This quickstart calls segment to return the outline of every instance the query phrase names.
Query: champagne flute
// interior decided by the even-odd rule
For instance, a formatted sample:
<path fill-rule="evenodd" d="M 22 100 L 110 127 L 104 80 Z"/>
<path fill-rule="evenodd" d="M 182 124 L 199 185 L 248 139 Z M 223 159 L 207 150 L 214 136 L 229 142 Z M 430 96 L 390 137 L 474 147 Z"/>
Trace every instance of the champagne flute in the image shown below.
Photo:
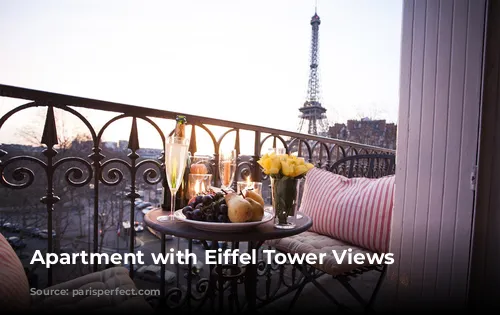
<path fill-rule="evenodd" d="M 221 182 L 221 189 L 229 189 L 233 182 L 236 169 L 237 151 L 234 149 L 228 152 L 221 152 L 219 156 L 219 171 Z"/>
<path fill-rule="evenodd" d="M 164 222 L 174 220 L 175 204 L 175 196 L 182 183 L 184 172 L 188 157 L 189 138 L 172 136 L 168 138 L 165 148 L 165 160 L 166 176 L 171 195 L 170 213 L 171 214 L 157 217 L 157 221 Z"/>

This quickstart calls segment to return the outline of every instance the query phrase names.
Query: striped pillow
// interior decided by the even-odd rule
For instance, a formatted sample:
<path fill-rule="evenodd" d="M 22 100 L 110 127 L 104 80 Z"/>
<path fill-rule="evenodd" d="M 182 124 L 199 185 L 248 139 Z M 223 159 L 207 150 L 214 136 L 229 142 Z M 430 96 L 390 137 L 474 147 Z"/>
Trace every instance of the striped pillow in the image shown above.
<path fill-rule="evenodd" d="M 310 231 L 329 236 L 375 252 L 386 252 L 389 246 L 390 228 L 392 213 L 394 193 L 394 175 L 384 177 L 376 179 L 364 178 L 349 178 L 320 169 L 314 168 L 307 173 L 303 195 L 300 207 L 300 211 L 310 216 L 314 222 Z"/>
<path fill-rule="evenodd" d="M 27 310 L 29 308 L 31 300 L 28 281 L 22 264 L 15 252 L 11 246 L 2 234 L 0 234 L 0 305 L 2 305 L 2 311 L 12 311 L 14 312 Z"/>

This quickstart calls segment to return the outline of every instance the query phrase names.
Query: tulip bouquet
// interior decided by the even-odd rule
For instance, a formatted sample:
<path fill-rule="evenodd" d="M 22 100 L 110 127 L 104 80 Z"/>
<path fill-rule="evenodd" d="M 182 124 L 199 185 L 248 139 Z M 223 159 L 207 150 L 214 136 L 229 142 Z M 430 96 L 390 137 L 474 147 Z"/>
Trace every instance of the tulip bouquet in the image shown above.
<path fill-rule="evenodd" d="M 272 177 L 277 178 L 283 177 L 298 178 L 304 175 L 309 170 L 315 166 L 310 163 L 305 162 L 304 158 L 295 156 L 296 155 L 284 154 L 280 155 L 273 153 L 263 155 L 257 163 L 263 168 L 264 173 Z"/>
<path fill-rule="evenodd" d="M 296 225 L 288 219 L 294 217 L 296 213 L 298 203 L 303 185 L 303 181 L 306 173 L 315 166 L 310 163 L 306 163 L 303 158 L 288 154 L 277 154 L 273 152 L 264 154 L 257 162 L 262 168 L 264 173 L 270 176 L 271 180 L 272 196 L 272 202 L 275 213 L 275 227 L 285 229 L 292 228 Z"/>

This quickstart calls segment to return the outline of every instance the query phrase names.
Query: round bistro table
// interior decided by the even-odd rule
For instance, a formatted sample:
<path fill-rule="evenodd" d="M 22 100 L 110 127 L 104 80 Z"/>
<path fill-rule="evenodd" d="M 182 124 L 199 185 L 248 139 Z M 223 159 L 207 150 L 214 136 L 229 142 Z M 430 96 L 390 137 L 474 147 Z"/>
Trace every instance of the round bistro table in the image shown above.
<path fill-rule="evenodd" d="M 162 254 L 164 255 L 166 251 L 165 246 L 165 235 L 171 235 L 188 240 L 188 251 L 192 252 L 192 239 L 200 240 L 205 249 L 218 249 L 218 241 L 224 241 L 239 245 L 239 242 L 248 242 L 248 253 L 258 250 L 265 241 L 273 239 L 283 238 L 299 234 L 309 229 L 312 225 L 312 221 L 310 217 L 301 213 L 302 217 L 296 220 L 296 226 L 291 229 L 278 229 L 274 227 L 274 219 L 246 231 L 236 233 L 204 231 L 196 228 L 186 222 L 177 220 L 165 222 L 160 222 L 156 220 L 157 217 L 168 213 L 160 208 L 149 211 L 144 217 L 145 224 L 162 235 Z M 256 307 L 257 293 L 257 264 L 253 263 L 248 263 L 242 269 L 238 266 L 217 264 L 213 270 L 213 277 L 212 270 L 207 291 L 212 292 L 219 291 L 219 309 L 221 312 L 224 298 L 224 283 L 229 281 L 233 283 L 233 290 L 238 279 L 243 279 L 248 311 L 255 311 Z M 189 300 L 189 296 L 191 292 L 191 272 L 188 271 L 186 300 Z M 162 295 L 164 292 L 164 281 L 161 281 Z M 164 266 L 162 266 L 162 277 L 164 274 Z M 206 242 L 211 240 L 211 246 Z M 191 268 L 191 262 L 189 262 L 189 271 Z"/>

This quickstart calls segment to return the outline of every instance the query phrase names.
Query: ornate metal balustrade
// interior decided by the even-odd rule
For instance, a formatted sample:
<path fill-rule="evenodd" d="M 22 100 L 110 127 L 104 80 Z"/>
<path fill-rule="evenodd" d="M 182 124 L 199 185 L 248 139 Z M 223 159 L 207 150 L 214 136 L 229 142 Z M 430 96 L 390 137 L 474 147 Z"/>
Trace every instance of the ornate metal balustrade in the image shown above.
<path fill-rule="evenodd" d="M 13 115 L 34 107 L 41 107 L 46 109 L 45 121 L 41 138 L 42 151 L 31 156 L 25 155 L 16 156 L 4 150 L 0 150 L 0 184 L 5 188 L 17 191 L 29 187 L 36 181 L 42 181 L 45 188 L 43 195 L 30 197 L 39 199 L 45 208 L 48 232 L 53 230 L 54 207 L 60 200 L 61 188 L 57 184 L 61 181 L 75 190 L 92 188 L 88 200 L 93 212 L 92 251 L 98 253 L 100 205 L 100 200 L 106 199 L 107 187 L 128 183 L 126 197 L 130 202 L 130 223 L 135 221 L 135 202 L 140 196 L 138 192 L 140 184 L 152 185 L 161 184 L 165 192 L 161 207 L 169 208 L 168 188 L 164 175 L 164 158 L 162 153 L 157 159 L 145 159 L 140 156 L 138 121 L 142 120 L 154 128 L 163 142 L 158 145 L 164 147 L 165 137 L 172 133 L 176 115 L 186 115 L 191 131 L 190 152 L 196 152 L 197 135 L 204 132 L 211 140 L 214 150 L 210 161 L 213 177 L 213 184 L 218 185 L 220 180 L 218 174 L 218 154 L 222 144 L 235 139 L 231 144 L 240 156 L 240 131 L 253 132 L 253 154 L 246 157 L 239 156 L 236 178 L 241 179 L 249 175 L 256 181 L 263 181 L 267 180 L 256 162 L 268 148 L 282 146 L 289 152 L 295 152 L 318 167 L 330 169 L 338 159 L 359 154 L 396 154 L 392 150 L 317 136 L 292 132 L 242 123 L 192 115 L 178 111 L 169 111 L 65 95 L 10 86 L 0 84 L 0 96 L 23 100 L 27 100 L 25 104 L 18 106 L 4 114 L 0 119 L 0 135 L 5 124 Z M 90 137 L 91 147 L 82 147 L 79 156 L 65 156 L 58 148 L 58 131 L 54 115 L 54 108 L 67 112 L 84 124 Z M 128 155 L 124 157 L 106 157 L 103 153 L 103 133 L 117 121 L 131 118 L 132 122 L 128 135 Z M 97 130 L 82 113 L 82 109 L 94 109 L 113 113 L 116 115 Z M 280 273 L 280 281 L 286 282 L 281 269 L 277 266 L 259 266 L 263 275 L 266 270 Z M 156 118 L 172 122 L 172 130 L 164 130 L 155 122 Z M 129 238 L 129 252 L 135 252 L 135 230 L 131 228 Z M 209 126 L 225 127 L 226 130 L 218 139 Z M 47 234 L 47 251 L 52 252 L 54 250 L 52 233 Z M 48 268 L 48 285 L 52 284 L 52 269 Z M 130 276 L 134 278 L 134 267 L 130 266 Z M 161 247 L 165 249 L 165 240 L 163 236 Z M 296 282 L 294 274 L 291 282 L 289 286 Z M 98 265 L 94 265 L 94 270 L 98 269 Z"/>

